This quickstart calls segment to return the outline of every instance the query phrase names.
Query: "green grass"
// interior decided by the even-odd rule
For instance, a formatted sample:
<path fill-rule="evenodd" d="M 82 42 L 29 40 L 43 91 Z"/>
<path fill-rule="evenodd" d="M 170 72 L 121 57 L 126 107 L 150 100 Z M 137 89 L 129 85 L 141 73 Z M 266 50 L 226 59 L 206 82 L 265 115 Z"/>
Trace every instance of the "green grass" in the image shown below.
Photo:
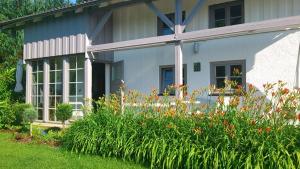
<path fill-rule="evenodd" d="M 0 133 L 0 168 L 11 169 L 41 169 L 45 168 L 50 169 L 76 169 L 82 168 L 89 169 L 87 168 L 96 169 L 128 169 L 126 168 L 135 169 L 139 169 L 144 168 L 138 165 L 131 163 L 109 158 L 102 158 L 100 157 L 83 155 L 79 156 L 57 148 L 53 148 L 46 145 L 27 144 L 14 142 L 12 134 L 4 133 Z"/>

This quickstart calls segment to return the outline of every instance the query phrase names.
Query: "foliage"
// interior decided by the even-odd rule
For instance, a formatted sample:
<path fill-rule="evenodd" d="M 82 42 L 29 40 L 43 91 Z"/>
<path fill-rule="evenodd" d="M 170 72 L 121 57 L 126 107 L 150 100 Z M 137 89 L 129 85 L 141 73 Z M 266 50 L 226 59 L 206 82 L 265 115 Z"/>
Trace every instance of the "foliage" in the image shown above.
<path fill-rule="evenodd" d="M 60 103 L 57 107 L 56 116 L 58 120 L 62 121 L 62 123 L 66 123 L 64 122 L 72 117 L 73 108 L 72 105 L 63 103 L 61 105 Z"/>
<path fill-rule="evenodd" d="M 300 128 L 290 123 L 286 119 L 287 113 L 295 113 L 299 108 L 300 90 L 291 91 L 285 88 L 284 83 L 280 82 L 276 84 L 264 84 L 265 91 L 264 95 L 259 94 L 253 85 L 249 85 L 247 93 L 242 87 L 238 86 L 234 89 L 235 95 L 230 96 L 226 102 L 225 94 L 227 89 L 220 90 L 220 95 L 214 103 L 197 104 L 198 95 L 216 92 L 213 87 L 196 91 L 184 97 L 185 101 L 165 96 L 159 99 L 156 90 L 147 97 L 131 90 L 124 99 L 128 104 L 123 115 L 118 107 L 114 108 L 109 104 L 117 101 L 103 99 L 99 102 L 97 111 L 74 123 L 67 131 L 64 137 L 64 146 L 73 151 L 79 153 L 94 154 L 111 157 L 118 157 L 149 165 L 153 168 L 300 168 Z"/>
<path fill-rule="evenodd" d="M 9 127 L 14 123 L 15 119 L 15 115 L 13 111 L 11 109 L 9 102 L 6 100 L 2 101 L 0 101 L 0 129 L 3 128 L 7 128 Z"/>
<path fill-rule="evenodd" d="M 33 107 L 32 106 L 28 108 L 27 107 L 24 111 L 23 118 L 24 123 L 33 123 L 35 119 L 36 120 L 38 116 L 38 114 L 37 110 Z"/>
<path fill-rule="evenodd" d="M 31 108 L 33 106 L 30 104 L 20 103 L 16 102 L 18 103 L 14 103 L 12 109 L 15 114 L 15 120 L 14 125 L 18 126 L 22 125 L 25 119 L 24 118 L 24 113 L 25 109 Z"/>

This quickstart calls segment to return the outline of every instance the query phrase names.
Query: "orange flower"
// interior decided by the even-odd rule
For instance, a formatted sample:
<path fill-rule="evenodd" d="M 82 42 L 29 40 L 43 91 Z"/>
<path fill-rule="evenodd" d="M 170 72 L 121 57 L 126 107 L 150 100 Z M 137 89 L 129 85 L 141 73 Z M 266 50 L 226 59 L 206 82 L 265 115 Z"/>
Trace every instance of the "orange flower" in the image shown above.
<path fill-rule="evenodd" d="M 251 84 L 248 85 L 249 90 L 253 90 L 254 88 L 255 87 Z"/>
<path fill-rule="evenodd" d="M 298 121 L 300 121 L 300 112 L 297 116 Z"/>
<path fill-rule="evenodd" d="M 264 129 L 260 128 L 258 130 L 258 134 L 262 134 L 263 130 Z"/>
<path fill-rule="evenodd" d="M 267 127 L 266 130 L 267 133 L 270 133 L 271 131 L 271 127 Z"/>
<path fill-rule="evenodd" d="M 250 124 L 254 126 L 255 124 L 256 126 L 256 121 L 255 120 L 251 120 Z"/>
<path fill-rule="evenodd" d="M 290 90 L 289 92 L 289 89 L 285 88 L 284 90 L 283 88 L 282 94 L 289 94 Z"/>
<path fill-rule="evenodd" d="M 223 123 L 224 126 L 228 126 L 229 124 L 230 123 L 226 120 L 224 120 Z"/>

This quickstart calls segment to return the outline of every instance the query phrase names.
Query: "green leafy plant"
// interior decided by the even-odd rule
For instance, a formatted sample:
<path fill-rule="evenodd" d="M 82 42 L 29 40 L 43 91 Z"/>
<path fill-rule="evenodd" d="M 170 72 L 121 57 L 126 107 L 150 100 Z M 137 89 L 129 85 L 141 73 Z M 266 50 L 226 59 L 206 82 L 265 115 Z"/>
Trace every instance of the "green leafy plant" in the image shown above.
<path fill-rule="evenodd" d="M 30 136 L 32 136 L 32 123 L 37 119 L 38 115 L 38 113 L 36 109 L 32 106 L 30 107 L 25 109 L 24 111 L 23 118 L 24 124 L 28 124 L 29 122 L 30 128 Z"/>
<path fill-rule="evenodd" d="M 62 121 L 63 127 L 65 127 L 65 122 L 72 117 L 73 109 L 72 105 L 63 103 L 64 104 L 59 104 L 57 107 L 56 116 L 58 120 Z"/>
<path fill-rule="evenodd" d="M 228 97 L 228 102 L 224 101 L 226 89 L 219 90 L 219 95 L 214 102 L 196 104 L 197 97 L 202 94 L 206 94 L 217 89 L 212 87 L 195 91 L 181 100 L 167 96 L 157 97 L 157 91 L 153 91 L 150 95 L 146 96 L 135 91 L 129 91 L 124 98 L 127 104 L 124 113 L 120 113 L 120 105 L 112 106 L 117 102 L 114 96 L 109 99 L 102 99 L 98 102 L 96 111 L 71 125 L 66 132 L 63 139 L 64 146 L 74 152 L 99 155 L 107 157 L 117 157 L 148 165 L 152 168 L 267 168 L 300 168 L 300 132 L 299 127 L 285 119 L 287 112 L 294 113 L 299 107 L 300 90 L 286 90 L 284 83 L 280 82 L 276 84 L 264 84 L 265 94 L 259 95 L 253 85 L 249 85 L 247 91 L 239 86 L 234 90 L 236 94 Z"/>

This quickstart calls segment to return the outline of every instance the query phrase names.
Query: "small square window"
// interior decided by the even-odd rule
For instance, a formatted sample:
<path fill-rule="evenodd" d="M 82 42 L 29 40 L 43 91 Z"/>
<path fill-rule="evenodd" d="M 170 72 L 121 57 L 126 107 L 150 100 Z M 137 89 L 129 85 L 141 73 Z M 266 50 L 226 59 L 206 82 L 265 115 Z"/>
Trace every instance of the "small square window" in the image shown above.
<path fill-rule="evenodd" d="M 218 4 L 210 6 L 209 10 L 210 20 L 210 28 L 225 27 L 223 26 L 235 25 L 244 23 L 244 0 L 235 0 L 237 1 L 225 2 L 227 3 Z"/>
<path fill-rule="evenodd" d="M 201 70 L 201 63 L 199 62 L 195 63 L 194 64 L 194 72 L 200 72 Z"/>

